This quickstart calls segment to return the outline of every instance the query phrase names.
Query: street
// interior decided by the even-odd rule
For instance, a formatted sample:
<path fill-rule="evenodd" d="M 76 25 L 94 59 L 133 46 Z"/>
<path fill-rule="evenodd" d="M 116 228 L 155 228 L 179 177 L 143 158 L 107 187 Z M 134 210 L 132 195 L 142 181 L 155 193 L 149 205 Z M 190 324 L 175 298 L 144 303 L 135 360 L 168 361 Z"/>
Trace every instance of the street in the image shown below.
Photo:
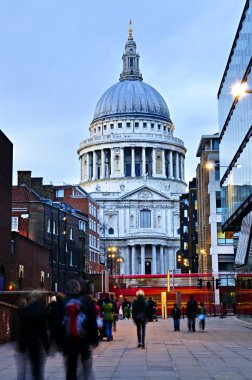
<path fill-rule="evenodd" d="M 252 323 L 244 322 L 236 319 L 236 317 L 218 318 L 211 317 L 206 319 L 206 332 L 198 331 L 198 322 L 195 334 L 187 332 L 186 320 L 181 320 L 181 332 L 173 332 L 173 321 L 169 319 L 147 324 L 146 349 L 137 348 L 137 343 L 135 327 L 132 320 L 118 321 L 118 331 L 114 333 L 114 338 L 113 342 L 102 341 L 94 351 L 94 370 L 96 379 L 148 379 L 191 380 L 195 379 L 206 380 L 222 380 L 227 379 L 231 380 L 252 379 Z M 4 380 L 16 380 L 16 370 L 14 345 L 10 343 L 0 346 L 0 378 Z M 61 380 L 65 379 L 62 358 L 58 353 L 48 357 L 46 362 L 45 379 L 54 379 Z"/>

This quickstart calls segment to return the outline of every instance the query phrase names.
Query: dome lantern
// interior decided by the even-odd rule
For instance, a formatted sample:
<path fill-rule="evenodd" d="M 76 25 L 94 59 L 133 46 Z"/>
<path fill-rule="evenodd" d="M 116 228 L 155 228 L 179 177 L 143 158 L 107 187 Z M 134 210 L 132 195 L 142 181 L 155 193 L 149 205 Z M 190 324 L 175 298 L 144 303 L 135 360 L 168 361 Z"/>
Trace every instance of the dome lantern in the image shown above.
<path fill-rule="evenodd" d="M 125 51 L 122 57 L 123 63 L 123 70 L 121 74 L 119 79 L 120 81 L 127 80 L 141 80 L 142 82 L 142 74 L 140 73 L 139 66 L 139 55 L 136 51 L 136 44 L 134 40 L 132 35 L 133 31 L 132 26 L 132 21 L 130 20 L 129 24 L 128 35 L 128 39 L 125 45 Z"/>

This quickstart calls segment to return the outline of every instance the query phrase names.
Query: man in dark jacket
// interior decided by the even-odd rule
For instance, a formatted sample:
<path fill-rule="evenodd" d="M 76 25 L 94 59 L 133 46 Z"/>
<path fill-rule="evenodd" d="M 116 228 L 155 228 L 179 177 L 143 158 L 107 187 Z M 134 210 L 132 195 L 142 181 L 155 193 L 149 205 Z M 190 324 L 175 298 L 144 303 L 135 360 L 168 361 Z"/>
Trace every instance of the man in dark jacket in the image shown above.
<path fill-rule="evenodd" d="M 145 347 L 145 339 L 146 325 L 148 314 L 148 306 L 144 298 L 144 293 L 141 289 L 136 293 L 137 299 L 133 301 L 132 310 L 132 316 L 135 323 L 136 323 L 137 329 L 138 347 L 142 347 L 143 350 Z"/>
<path fill-rule="evenodd" d="M 195 331 L 195 321 L 197 313 L 198 308 L 198 304 L 197 303 L 194 299 L 194 296 L 192 295 L 191 294 L 190 299 L 187 303 L 186 314 L 187 314 L 188 322 L 188 331 L 196 332 Z"/>

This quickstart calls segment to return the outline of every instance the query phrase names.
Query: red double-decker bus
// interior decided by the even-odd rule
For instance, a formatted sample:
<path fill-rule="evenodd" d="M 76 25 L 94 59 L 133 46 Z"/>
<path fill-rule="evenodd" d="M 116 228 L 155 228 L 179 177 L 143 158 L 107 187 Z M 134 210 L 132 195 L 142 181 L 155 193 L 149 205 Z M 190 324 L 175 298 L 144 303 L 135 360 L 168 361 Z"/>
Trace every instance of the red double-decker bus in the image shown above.
<path fill-rule="evenodd" d="M 132 301 L 135 297 L 137 289 L 143 289 L 145 293 L 146 298 L 153 297 L 157 304 L 159 313 L 160 315 L 161 297 L 161 292 L 167 292 L 167 308 L 169 313 L 175 302 L 180 302 L 182 309 L 182 311 L 185 310 L 186 304 L 191 294 L 193 294 L 197 302 L 203 302 L 211 314 L 219 311 L 220 307 L 215 305 L 214 290 L 214 280 L 211 274 L 173 274 L 171 273 L 168 281 L 167 275 L 162 274 L 150 275 L 132 275 L 110 276 L 109 283 L 110 292 L 113 292 L 120 301 L 126 298 Z M 197 282 L 202 279 L 201 283 Z M 202 284 L 202 288 L 198 287 Z"/>

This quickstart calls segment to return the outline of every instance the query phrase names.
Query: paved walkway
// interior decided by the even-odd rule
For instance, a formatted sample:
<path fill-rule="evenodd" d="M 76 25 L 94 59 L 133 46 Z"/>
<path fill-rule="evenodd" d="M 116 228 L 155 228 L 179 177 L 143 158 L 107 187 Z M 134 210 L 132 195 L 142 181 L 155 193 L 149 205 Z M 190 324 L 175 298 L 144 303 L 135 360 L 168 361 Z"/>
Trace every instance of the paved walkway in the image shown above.
<path fill-rule="evenodd" d="M 238 320 L 234 316 L 223 319 L 217 318 L 208 318 L 206 322 L 206 331 L 191 333 L 187 332 L 186 320 L 181 320 L 181 332 L 174 332 L 172 326 L 172 320 L 160 320 L 147 325 L 146 349 L 137 348 L 136 331 L 132 320 L 118 321 L 118 332 L 114 333 L 114 338 L 113 342 L 102 341 L 94 351 L 94 370 L 96 379 L 115 379 L 119 380 L 126 379 L 137 380 L 148 379 L 159 380 L 163 379 L 176 380 L 222 380 L 226 379 L 231 380 L 252 379 L 252 324 Z M 0 380 L 16 380 L 16 366 L 14 356 L 14 348 L 12 344 L 0 345 Z M 45 379 L 52 380 L 64 380 L 64 370 L 61 355 L 47 357 Z"/>

